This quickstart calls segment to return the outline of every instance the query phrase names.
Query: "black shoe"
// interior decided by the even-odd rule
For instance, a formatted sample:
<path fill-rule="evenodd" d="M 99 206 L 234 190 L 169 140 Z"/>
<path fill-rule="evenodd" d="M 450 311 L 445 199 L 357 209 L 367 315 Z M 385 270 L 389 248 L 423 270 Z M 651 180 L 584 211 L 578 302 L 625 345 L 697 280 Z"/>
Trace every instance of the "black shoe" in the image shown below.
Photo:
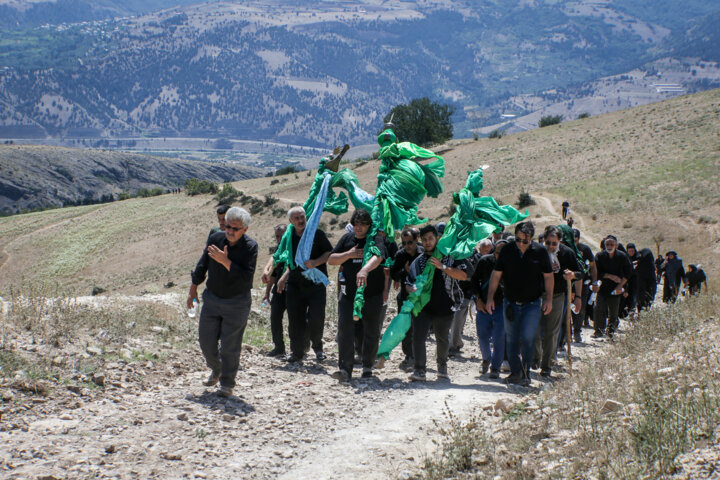
<path fill-rule="evenodd" d="M 275 357 L 285 355 L 285 348 L 283 347 L 276 347 L 266 354 L 266 356 L 271 357 Z"/>
<path fill-rule="evenodd" d="M 339 383 L 349 383 L 351 376 L 347 371 L 340 369 L 331 375 L 334 379 L 338 380 Z"/>
<path fill-rule="evenodd" d="M 551 375 L 551 370 L 547 369 L 542 369 L 544 370 L 541 370 L 540 375 L 543 377 L 547 377 L 548 379 Z"/>
<path fill-rule="evenodd" d="M 361 378 L 366 379 L 371 378 L 373 377 L 372 370 L 368 368 L 364 368 L 362 374 L 361 373 Z"/>
<path fill-rule="evenodd" d="M 520 374 L 516 375 L 511 375 L 505 378 L 504 383 L 517 385 L 524 386 L 530 386 L 531 382 L 528 377 L 524 377 Z"/>
<path fill-rule="evenodd" d="M 353 363 L 354 361 L 354 365 L 362 365 L 362 360 L 360 356 L 359 355 L 355 355 L 354 358 Z"/>
<path fill-rule="evenodd" d="M 399 368 L 404 371 L 412 371 L 414 368 L 414 358 L 410 357 L 407 357 L 400 363 Z"/>
<path fill-rule="evenodd" d="M 286 362 L 291 363 L 298 363 L 302 362 L 302 357 L 296 355 L 292 353 L 285 358 Z"/>
<path fill-rule="evenodd" d="M 491 379 L 499 379 L 500 375 L 500 374 L 499 370 L 492 369 L 490 372 L 489 377 Z"/>
<path fill-rule="evenodd" d="M 538 370 L 540 367 L 539 363 L 537 362 L 533 362 L 530 367 L 531 370 Z"/>
<path fill-rule="evenodd" d="M 480 369 L 481 374 L 485 374 L 488 372 L 490 365 L 490 361 L 488 360 L 483 360 L 481 366 L 481 371 Z"/>
<path fill-rule="evenodd" d="M 460 355 L 460 349 L 456 347 L 453 347 L 448 350 L 448 356 L 449 358 L 453 358 L 456 356 Z"/>
<path fill-rule="evenodd" d="M 596 339 L 601 338 L 603 338 L 603 333 L 598 331 L 595 331 L 591 337 L 592 338 Z"/>
<path fill-rule="evenodd" d="M 580 334 L 576 334 L 575 336 L 574 334 L 574 342 L 577 343 L 582 343 L 582 336 Z"/>
<path fill-rule="evenodd" d="M 321 350 L 315 352 L 316 354 L 316 360 L 319 362 L 321 362 L 327 358 L 323 351 Z"/>

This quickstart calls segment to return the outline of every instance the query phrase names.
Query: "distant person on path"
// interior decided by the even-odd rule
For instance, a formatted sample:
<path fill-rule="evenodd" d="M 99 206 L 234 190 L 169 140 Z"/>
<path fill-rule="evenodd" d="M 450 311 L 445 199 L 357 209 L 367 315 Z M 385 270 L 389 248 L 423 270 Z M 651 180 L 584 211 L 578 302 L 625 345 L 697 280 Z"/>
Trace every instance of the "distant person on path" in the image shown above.
<path fill-rule="evenodd" d="M 540 364 L 541 376 L 550 377 L 555 358 L 560 332 L 563 325 L 565 306 L 567 295 L 575 295 L 573 300 L 576 310 L 581 310 L 581 284 L 579 280 L 583 278 L 583 270 L 573 250 L 567 246 L 561 243 L 562 234 L 556 226 L 550 225 L 544 231 L 544 241 L 545 247 L 550 255 L 553 275 L 552 310 L 547 314 L 542 315 L 539 326 L 536 343 L 534 360 Z M 573 290 L 568 291 L 567 280 L 573 281 Z"/>
<path fill-rule="evenodd" d="M 212 386 L 220 382 L 219 395 L 224 396 L 232 395 L 239 364 L 243 335 L 246 327 L 252 299 L 251 295 L 252 283 L 257 261 L 258 245 L 253 239 L 246 235 L 251 218 L 247 211 L 238 207 L 232 207 L 226 212 L 226 232 L 217 232 L 210 237 L 208 244 L 191 275 L 192 280 L 187 301 L 188 308 L 192 308 L 193 300 L 197 300 L 197 287 L 207 278 L 207 286 L 202 296 L 203 301 L 198 327 L 200 347 L 211 372 L 204 385 Z"/>
<path fill-rule="evenodd" d="M 494 297 L 495 310 L 491 315 L 486 308 L 490 279 L 497 260 L 503 248 L 509 241 L 499 239 L 494 248 L 494 253 L 481 256 L 477 264 L 471 280 L 471 285 L 475 298 L 477 310 L 476 325 L 479 346 L 481 351 L 482 361 L 480 373 L 485 374 L 490 369 L 489 378 L 498 380 L 505 354 L 505 325 L 503 303 L 503 293 L 501 285 L 496 289 Z"/>
<path fill-rule="evenodd" d="M 225 231 L 226 219 L 225 220 L 226 214 L 230 207 L 229 205 L 222 205 L 217 208 L 216 213 L 217 217 L 218 225 L 217 227 L 212 227 L 209 234 L 208 238 L 215 233 L 222 231 Z"/>
<path fill-rule="evenodd" d="M 593 318 L 595 331 L 592 338 L 601 338 L 605 335 L 611 338 L 618 325 L 618 317 L 620 305 L 620 300 L 624 288 L 632 272 L 632 268 L 628 255 L 617 249 L 618 244 L 617 239 L 614 235 L 608 235 L 603 242 L 603 250 L 597 253 L 595 259 L 597 273 L 593 280 L 592 290 L 597 294 Z"/>
<path fill-rule="evenodd" d="M 566 199 L 562 204 L 562 217 L 565 221 L 570 214 L 570 204 Z"/>
<path fill-rule="evenodd" d="M 690 264 L 688 272 L 686 274 L 686 287 L 689 288 L 689 295 L 693 295 L 700 294 L 702 290 L 702 285 L 705 284 L 705 293 L 707 294 L 708 291 L 707 278 L 701 266 L 699 265 Z"/>
<path fill-rule="evenodd" d="M 637 307 L 638 313 L 643 310 L 651 307 L 654 301 L 657 291 L 657 279 L 654 256 L 652 252 L 649 248 L 644 248 L 639 251 L 637 263 L 635 270 L 637 278 Z"/>
<path fill-rule="evenodd" d="M 414 371 L 410 376 L 411 381 L 426 381 L 426 341 L 431 324 L 436 338 L 437 357 L 437 379 L 449 379 L 447 366 L 449 345 L 449 331 L 454 314 L 463 302 L 464 297 L 458 282 L 467 280 L 473 273 L 470 262 L 466 260 L 455 260 L 448 256 L 439 259 L 432 256 L 436 247 L 439 237 L 435 226 L 427 225 L 420 230 L 420 237 L 425 252 L 413 261 L 407 279 L 408 288 L 414 289 L 417 276 L 421 274 L 429 261 L 434 267 L 432 283 L 430 300 L 413 320 L 413 350 L 415 357 Z"/>
<path fill-rule="evenodd" d="M 418 243 L 419 231 L 407 228 L 401 234 L 402 247 L 394 257 L 394 262 L 390 269 L 390 274 L 394 283 L 394 287 L 399 290 L 396 298 L 397 302 L 397 311 L 400 311 L 403 303 L 409 295 L 407 289 L 405 288 L 407 276 L 410 270 L 410 266 L 415 259 L 425 251 Z M 405 356 L 404 360 L 400 363 L 400 368 L 404 370 L 411 370 L 414 366 L 414 358 L 412 346 L 412 325 L 411 325 L 402 342 L 402 350 Z"/>
<path fill-rule="evenodd" d="M 387 256 L 387 251 L 382 236 L 377 234 L 374 241 L 381 254 L 372 256 L 363 267 L 364 250 L 368 235 L 373 223 L 370 214 L 364 210 L 356 210 L 351 217 L 354 232 L 343 235 L 334 248 L 328 260 L 328 265 L 342 265 L 345 280 L 338 303 L 338 327 L 337 338 L 339 358 L 339 368 L 332 377 L 343 383 L 351 380 L 354 361 L 355 343 L 355 327 L 357 323 L 362 323 L 362 342 L 360 346 L 362 363 L 362 378 L 372 378 L 372 366 L 376 359 L 383 319 L 382 314 L 385 283 L 385 274 L 381 265 Z M 365 286 L 364 297 L 365 301 L 362 311 L 362 317 L 356 322 L 353 317 L 353 308 L 357 287 Z"/>
<path fill-rule="evenodd" d="M 666 253 L 665 260 L 661 267 L 664 276 L 663 295 L 663 303 L 673 303 L 676 301 L 681 283 L 686 280 L 685 270 L 681 258 L 678 257 L 676 252 L 671 250 Z"/>
<path fill-rule="evenodd" d="M 274 348 L 266 355 L 270 357 L 284 356 L 286 352 L 283 333 L 283 319 L 286 309 L 286 296 L 285 292 L 286 282 L 286 276 L 281 283 L 280 281 L 285 271 L 285 264 L 282 262 L 275 266 L 270 276 L 269 281 L 266 287 L 263 303 L 270 305 L 270 322 L 271 334 Z M 274 233 L 277 245 L 281 239 L 287 228 L 287 224 L 281 224 L 274 227 Z"/>
<path fill-rule="evenodd" d="M 544 246 L 532 241 L 535 230 L 531 221 L 517 223 L 515 230 L 515 240 L 502 248 L 491 277 L 487 298 L 486 310 L 491 316 L 496 308 L 494 297 L 502 279 L 504 287 L 504 298 L 503 303 L 506 337 L 506 351 L 511 372 L 505 379 L 506 383 L 518 384 L 526 386 L 531 384 L 529 373 L 534 354 L 537 331 L 541 316 L 549 314 L 552 310 L 552 300 L 554 285 L 553 273 L 549 253 Z"/>
<path fill-rule="evenodd" d="M 323 351 L 323 337 L 325 320 L 326 290 L 324 284 L 317 284 L 303 276 L 301 267 L 295 266 L 287 272 L 286 297 L 291 354 L 285 359 L 289 362 L 299 362 L 303 360 L 308 343 L 312 345 L 317 361 L 323 361 L 326 357 Z M 333 247 L 322 229 L 316 229 L 309 260 L 304 263 L 307 269 L 317 268 L 327 276 L 327 269 L 326 264 Z M 294 229 L 292 235 L 292 258 L 295 258 L 300 240 L 307 224 L 305 212 L 301 206 L 295 206 L 288 211 L 288 218 Z M 267 284 L 273 271 L 274 261 L 271 257 L 263 272 L 262 281 Z"/>

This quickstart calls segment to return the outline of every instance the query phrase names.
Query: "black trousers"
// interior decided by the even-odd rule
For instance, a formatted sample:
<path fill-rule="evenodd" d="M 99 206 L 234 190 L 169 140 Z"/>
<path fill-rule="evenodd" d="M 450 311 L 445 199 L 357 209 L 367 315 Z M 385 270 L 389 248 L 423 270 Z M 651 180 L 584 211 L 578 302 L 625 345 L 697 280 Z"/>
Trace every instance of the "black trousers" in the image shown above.
<path fill-rule="evenodd" d="M 283 317 L 286 310 L 286 292 L 278 293 L 275 288 L 273 288 L 272 295 L 270 302 L 270 324 L 272 339 L 275 348 L 278 348 L 284 350 L 285 348 L 283 333 Z"/>
<path fill-rule="evenodd" d="M 572 313 L 572 324 L 573 334 L 577 336 L 581 335 L 582 327 L 584 322 L 587 317 L 588 312 L 588 307 L 587 303 L 590 293 L 590 284 L 583 284 L 581 299 L 581 310 L 577 313 Z"/>
<path fill-rule="evenodd" d="M 289 283 L 286 288 L 286 305 L 288 316 L 288 325 L 291 352 L 298 358 L 303 357 L 309 341 L 315 351 L 322 351 L 323 347 L 322 339 L 324 331 L 326 298 L 326 289 L 324 285 L 307 282 Z"/>
<path fill-rule="evenodd" d="M 362 326 L 362 336 L 361 354 L 363 369 L 372 368 L 376 358 L 378 349 L 382 324 L 382 318 L 383 294 L 365 297 L 365 303 L 362 310 L 362 318 L 356 322 L 353 318 L 353 312 L 354 294 L 350 296 L 342 294 L 338 302 L 338 330 L 337 339 L 339 354 L 339 368 L 351 374 L 353 369 L 355 348 L 355 338 L 356 326 L 359 322 Z"/>
<path fill-rule="evenodd" d="M 438 367 L 446 366 L 448 361 L 449 339 L 449 332 L 454 316 L 452 312 L 448 315 L 435 315 L 422 310 L 417 317 L 413 317 L 413 348 L 415 363 L 415 369 L 419 371 L 425 371 L 427 359 L 426 342 L 430 326 L 432 325 L 436 341 Z"/>
<path fill-rule="evenodd" d="M 593 319 L 595 332 L 600 333 L 605 333 L 606 329 L 608 334 L 612 334 L 618 326 L 618 316 L 620 304 L 620 295 L 615 295 L 605 294 L 598 292 L 596 300 Z"/>

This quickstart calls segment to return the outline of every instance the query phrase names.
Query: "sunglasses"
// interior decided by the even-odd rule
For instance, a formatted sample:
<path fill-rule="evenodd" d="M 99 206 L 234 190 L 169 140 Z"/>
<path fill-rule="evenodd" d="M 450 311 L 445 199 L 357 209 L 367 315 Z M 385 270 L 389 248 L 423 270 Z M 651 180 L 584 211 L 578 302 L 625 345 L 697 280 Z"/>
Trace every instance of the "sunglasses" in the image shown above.
<path fill-rule="evenodd" d="M 530 244 L 532 240 L 530 239 L 524 239 L 516 238 L 516 243 L 525 244 Z"/>
<path fill-rule="evenodd" d="M 551 242 L 547 241 L 543 243 L 547 246 L 557 246 L 559 242 Z"/>
<path fill-rule="evenodd" d="M 246 227 L 241 227 L 239 228 L 228 225 L 226 225 L 225 229 L 228 230 L 235 232 L 238 232 L 244 229 Z"/>
<path fill-rule="evenodd" d="M 408 246 L 412 245 L 416 243 L 415 241 L 409 241 L 405 242 L 402 242 L 403 247 L 404 246 Z"/>

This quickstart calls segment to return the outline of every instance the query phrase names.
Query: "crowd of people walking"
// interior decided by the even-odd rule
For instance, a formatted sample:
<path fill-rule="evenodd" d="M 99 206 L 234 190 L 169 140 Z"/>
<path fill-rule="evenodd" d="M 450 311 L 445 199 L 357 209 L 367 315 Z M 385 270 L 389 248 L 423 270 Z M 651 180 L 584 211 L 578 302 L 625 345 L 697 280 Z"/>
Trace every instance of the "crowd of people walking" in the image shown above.
<path fill-rule="evenodd" d="M 364 259 L 364 248 L 373 223 L 370 213 L 356 209 L 338 242 L 333 246 L 324 230 L 316 229 L 306 267 L 327 274 L 327 264 L 339 267 L 337 305 L 338 370 L 332 376 L 341 382 L 348 382 L 359 365 L 362 379 L 373 377 L 389 296 L 395 289 L 398 312 L 411 292 L 417 291 L 416 282 L 428 263 L 433 264 L 429 302 L 415 315 L 401 345 L 403 358 L 398 367 L 409 372 L 409 381 L 427 381 L 427 342 L 432 334 L 436 345 L 436 378 L 449 379 L 448 361 L 464 349 L 463 331 L 469 314 L 474 320 L 478 344 L 482 357 L 480 373 L 497 380 L 504 369 L 510 370 L 504 382 L 529 386 L 533 369 L 548 378 L 557 367 L 557 353 L 566 341 L 583 342 L 582 328 L 593 328 L 592 339 L 613 338 L 623 318 L 633 320 L 638 313 L 653 306 L 658 284 L 663 283 L 662 302 L 675 302 L 680 294 L 695 295 L 707 288 L 707 279 L 700 265 L 690 265 L 687 271 L 675 250 L 655 258 L 651 250 L 621 243 L 615 235 L 605 235 L 596 254 L 581 238 L 581 232 L 572 226 L 569 204 L 562 204 L 567 224 L 547 226 L 537 237 L 532 221 L 516 223 L 513 233 L 500 229 L 477 244 L 474 255 L 462 260 L 434 255 L 436 245 L 443 234 L 445 223 L 405 229 L 399 234 L 400 246 L 381 230 L 374 239 L 373 256 Z M 217 210 L 218 226 L 210 232 L 206 246 L 191 276 L 188 309 L 198 298 L 198 286 L 207 279 L 199 321 L 199 344 L 211 373 L 204 384 L 210 386 L 220 383 L 218 394 L 225 396 L 233 394 L 242 341 L 251 305 L 251 290 L 259 245 L 246 234 L 252 218 L 245 209 L 221 207 Z M 273 346 L 267 355 L 301 363 L 312 348 L 317 363 L 326 360 L 323 342 L 328 288 L 307 278 L 296 265 L 275 262 L 272 256 L 261 273 L 265 289 L 263 304 L 270 306 L 270 324 Z M 288 210 L 288 220 L 292 228 L 292 256 L 296 253 L 308 221 L 301 206 Z M 361 317 L 353 314 L 354 300 L 359 287 L 365 287 Z M 276 225 L 275 236 L 278 245 L 289 225 Z M 284 341 L 283 316 L 287 312 L 289 351 Z M 568 307 L 572 317 L 569 339 L 564 328 Z"/>

